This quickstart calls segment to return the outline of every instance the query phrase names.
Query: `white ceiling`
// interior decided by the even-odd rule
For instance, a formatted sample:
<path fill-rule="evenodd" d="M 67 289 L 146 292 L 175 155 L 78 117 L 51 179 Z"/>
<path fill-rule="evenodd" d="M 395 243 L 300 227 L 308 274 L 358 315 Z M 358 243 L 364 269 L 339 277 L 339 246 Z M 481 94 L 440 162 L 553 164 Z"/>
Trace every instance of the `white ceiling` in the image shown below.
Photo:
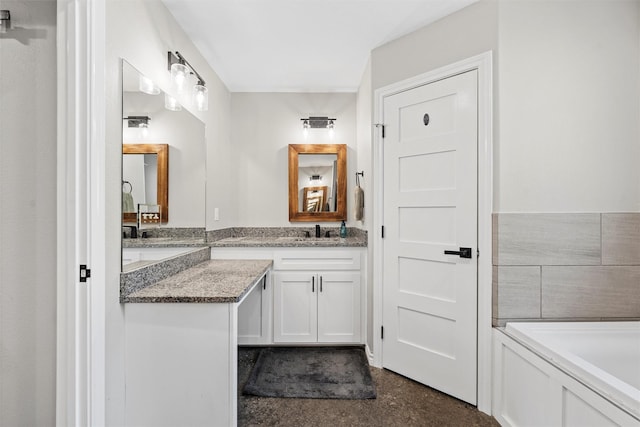
<path fill-rule="evenodd" d="M 473 3 L 478 0 L 162 0 L 202 54 L 232 92 L 353 92 L 357 90 L 371 50 L 379 46 L 424 26 Z"/>

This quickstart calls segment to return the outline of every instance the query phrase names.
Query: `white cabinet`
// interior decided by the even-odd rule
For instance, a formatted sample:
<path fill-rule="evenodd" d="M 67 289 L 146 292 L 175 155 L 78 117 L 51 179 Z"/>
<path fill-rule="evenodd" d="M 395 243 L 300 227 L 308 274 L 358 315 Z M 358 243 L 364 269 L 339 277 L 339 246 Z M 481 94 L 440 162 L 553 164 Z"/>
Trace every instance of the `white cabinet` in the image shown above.
<path fill-rule="evenodd" d="M 274 276 L 274 342 L 315 342 L 317 338 L 317 295 L 315 291 L 315 285 L 316 275 L 311 273 L 289 272 L 276 272 Z"/>
<path fill-rule="evenodd" d="M 238 344 L 243 345 L 259 345 L 270 344 L 272 340 L 271 333 L 272 290 L 271 275 L 267 274 L 241 302 L 238 308 Z"/>
<path fill-rule="evenodd" d="M 274 330 L 273 342 L 278 343 L 361 343 L 361 320 L 360 251 L 349 251 L 325 250 L 323 251 L 294 251 L 277 253 L 274 259 L 274 304 L 273 308 Z"/>
<path fill-rule="evenodd" d="M 244 345 L 259 345 L 301 343 L 345 343 L 362 344 L 364 317 L 365 286 L 362 277 L 365 250 L 361 248 L 212 248 L 211 259 L 273 259 L 273 271 L 267 274 L 266 286 L 260 283 L 240 304 L 238 310 L 238 343 Z"/>

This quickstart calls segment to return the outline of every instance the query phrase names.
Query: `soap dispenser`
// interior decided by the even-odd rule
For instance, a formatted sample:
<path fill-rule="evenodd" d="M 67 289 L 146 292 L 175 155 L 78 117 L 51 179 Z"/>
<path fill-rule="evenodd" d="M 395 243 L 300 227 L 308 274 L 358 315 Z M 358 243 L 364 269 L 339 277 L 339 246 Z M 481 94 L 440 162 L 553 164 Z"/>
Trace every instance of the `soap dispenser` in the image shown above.
<path fill-rule="evenodd" d="M 347 229 L 345 223 L 345 221 L 343 220 L 340 227 L 340 237 L 342 238 L 346 238 L 347 236 Z"/>

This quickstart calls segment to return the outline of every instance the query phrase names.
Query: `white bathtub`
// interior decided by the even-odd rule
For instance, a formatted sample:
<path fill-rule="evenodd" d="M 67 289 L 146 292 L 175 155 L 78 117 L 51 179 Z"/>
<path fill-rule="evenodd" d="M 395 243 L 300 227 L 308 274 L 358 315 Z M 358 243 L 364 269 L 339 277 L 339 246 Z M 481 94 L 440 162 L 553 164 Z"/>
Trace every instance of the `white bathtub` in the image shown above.
<path fill-rule="evenodd" d="M 547 322 L 543 323 L 508 323 L 504 333 L 496 331 L 494 352 L 494 415 L 501 424 L 513 426 L 526 425 L 550 426 L 554 425 L 599 426 L 640 426 L 640 322 Z"/>

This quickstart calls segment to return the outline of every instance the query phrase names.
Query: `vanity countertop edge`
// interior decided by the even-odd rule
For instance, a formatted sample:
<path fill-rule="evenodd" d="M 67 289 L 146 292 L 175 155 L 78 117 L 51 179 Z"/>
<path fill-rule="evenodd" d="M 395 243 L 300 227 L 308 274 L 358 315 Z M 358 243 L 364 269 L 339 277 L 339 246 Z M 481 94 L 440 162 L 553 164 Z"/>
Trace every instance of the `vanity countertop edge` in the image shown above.
<path fill-rule="evenodd" d="M 249 290 L 271 269 L 273 264 L 273 260 L 208 260 L 130 294 L 126 298 L 126 303 L 235 303 L 240 302 Z"/>
<path fill-rule="evenodd" d="M 208 243 L 211 248 L 237 247 L 248 248 L 254 248 L 258 247 L 267 248 L 279 247 L 292 248 L 306 248 L 310 247 L 325 248 L 366 247 L 367 243 L 366 239 L 358 237 L 336 238 L 310 238 L 298 237 L 245 236 L 241 237 L 233 237 L 221 239 Z"/>

